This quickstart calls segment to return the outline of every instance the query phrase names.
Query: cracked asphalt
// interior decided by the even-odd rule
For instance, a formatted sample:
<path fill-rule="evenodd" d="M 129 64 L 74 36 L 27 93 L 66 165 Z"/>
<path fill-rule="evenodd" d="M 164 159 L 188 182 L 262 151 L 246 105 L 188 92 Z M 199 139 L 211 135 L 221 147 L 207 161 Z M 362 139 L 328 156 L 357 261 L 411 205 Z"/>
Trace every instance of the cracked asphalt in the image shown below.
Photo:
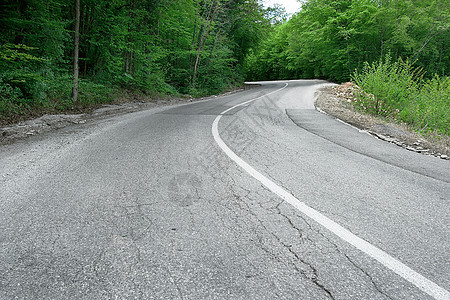
<path fill-rule="evenodd" d="M 211 133 L 211 125 L 216 116 L 227 108 L 279 89 L 285 82 L 266 82 L 245 91 L 191 104 L 152 109 L 76 125 L 0 147 L 0 299 L 432 299 L 427 294 L 323 228 L 269 191 L 228 158 L 216 144 Z M 286 89 L 228 112 L 218 124 L 223 141 L 241 158 L 299 199 L 372 244 L 388 253 L 446 290 L 450 290 L 449 229 L 450 162 L 404 150 L 370 136 L 314 110 L 314 91 L 326 82 L 320 81 L 290 81 Z"/>

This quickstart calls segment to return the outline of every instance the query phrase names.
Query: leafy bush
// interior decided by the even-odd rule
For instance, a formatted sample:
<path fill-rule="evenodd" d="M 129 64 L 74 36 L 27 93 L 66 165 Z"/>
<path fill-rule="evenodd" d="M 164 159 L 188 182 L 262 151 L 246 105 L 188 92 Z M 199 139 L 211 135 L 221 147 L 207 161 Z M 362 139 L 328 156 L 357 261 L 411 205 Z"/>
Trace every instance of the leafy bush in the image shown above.
<path fill-rule="evenodd" d="M 22 115 L 29 112 L 44 109 L 49 112 L 54 111 L 64 111 L 73 108 L 74 106 L 83 107 L 92 107 L 100 104 L 113 102 L 116 91 L 119 89 L 113 86 L 97 83 L 87 80 L 80 80 L 79 85 L 79 102 L 74 105 L 72 98 L 72 94 L 73 80 L 70 75 L 56 75 L 50 74 L 44 77 L 37 73 L 32 74 L 25 79 L 18 80 L 17 74 L 4 73 L 0 75 L 0 118 L 7 118 L 18 114 Z"/>
<path fill-rule="evenodd" d="M 386 56 L 385 60 L 377 63 L 369 64 L 367 62 L 361 72 L 354 72 L 352 79 L 360 89 L 356 91 L 357 101 L 354 103 L 356 108 L 365 112 L 375 115 L 397 119 L 407 123 L 417 130 L 422 131 L 436 131 L 442 134 L 449 134 L 450 123 L 450 79 L 447 77 L 441 78 L 437 75 L 433 78 L 426 81 L 423 80 L 424 72 L 419 68 L 415 68 L 411 62 L 400 59 L 392 63 L 390 56 Z"/>
<path fill-rule="evenodd" d="M 59 76 L 52 76 L 46 79 L 46 83 L 48 87 L 47 94 L 48 98 L 54 109 L 63 111 L 72 107 L 72 95 L 73 79 L 68 75 L 61 75 Z"/>
<path fill-rule="evenodd" d="M 90 81 L 86 80 L 80 80 L 79 85 L 79 101 L 78 105 L 85 107 L 95 106 L 99 104 L 110 103 L 114 100 L 114 92 L 118 89 L 111 86 Z"/>
<path fill-rule="evenodd" d="M 404 121 L 410 124 L 419 131 L 436 131 L 441 134 L 450 135 L 450 78 L 448 77 L 441 78 L 436 75 L 433 79 L 424 82 L 418 94 L 414 97 L 407 108 L 400 113 L 400 118 Z"/>
<path fill-rule="evenodd" d="M 410 100 L 418 91 L 418 82 L 422 79 L 423 73 L 420 69 L 414 69 L 412 65 L 409 61 L 404 61 L 401 59 L 395 62 L 391 62 L 391 58 L 388 54 L 383 62 L 381 59 L 379 62 L 371 64 L 365 63 L 363 68 L 360 73 L 356 71 L 353 75 L 352 79 L 357 85 L 363 89 L 358 95 L 361 102 L 360 108 L 369 113 L 382 116 L 390 116 L 397 110 L 403 110 L 408 104 Z"/>
<path fill-rule="evenodd" d="M 11 84 L 11 78 L 8 74 L 4 73 L 0 75 L 0 117 L 6 117 L 15 114 L 20 114 L 23 108 L 27 106 L 26 100 L 24 102 L 22 90 L 14 84 Z"/>

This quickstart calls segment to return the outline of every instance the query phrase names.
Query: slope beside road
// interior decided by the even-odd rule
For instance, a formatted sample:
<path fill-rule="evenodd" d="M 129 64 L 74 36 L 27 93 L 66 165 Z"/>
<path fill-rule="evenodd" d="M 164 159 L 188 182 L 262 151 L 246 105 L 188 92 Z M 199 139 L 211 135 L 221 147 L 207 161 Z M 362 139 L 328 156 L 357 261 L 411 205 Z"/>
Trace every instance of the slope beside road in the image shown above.
<path fill-rule="evenodd" d="M 383 142 L 314 110 L 314 91 L 326 83 L 321 81 L 290 81 L 286 82 L 265 82 L 249 90 L 187 105 L 152 109 L 67 127 L 55 132 L 0 147 L 0 263 L 0 297 L 25 299 L 64 298 L 97 299 L 121 298 L 192 299 L 270 299 L 419 299 L 446 298 L 450 285 L 448 270 L 448 196 L 450 192 L 448 161 L 403 150 L 391 144 Z M 403 264 L 435 285 L 420 287 L 346 241 L 272 191 L 224 152 L 216 135 L 242 161 L 302 203 Z"/>

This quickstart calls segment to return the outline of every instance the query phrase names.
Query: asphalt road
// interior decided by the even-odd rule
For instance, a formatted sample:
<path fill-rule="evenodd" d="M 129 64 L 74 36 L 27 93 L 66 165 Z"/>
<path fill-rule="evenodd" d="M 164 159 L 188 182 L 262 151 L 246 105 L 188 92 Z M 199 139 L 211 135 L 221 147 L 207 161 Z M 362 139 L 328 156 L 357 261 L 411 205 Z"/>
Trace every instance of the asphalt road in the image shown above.
<path fill-rule="evenodd" d="M 444 160 L 407 151 L 372 137 L 315 110 L 313 105 L 315 89 L 325 83 L 321 81 L 265 82 L 245 91 L 186 105 L 153 109 L 69 127 L 52 133 L 0 147 L 0 299 L 434 299 L 449 299 L 450 281 L 449 227 L 450 163 Z"/>

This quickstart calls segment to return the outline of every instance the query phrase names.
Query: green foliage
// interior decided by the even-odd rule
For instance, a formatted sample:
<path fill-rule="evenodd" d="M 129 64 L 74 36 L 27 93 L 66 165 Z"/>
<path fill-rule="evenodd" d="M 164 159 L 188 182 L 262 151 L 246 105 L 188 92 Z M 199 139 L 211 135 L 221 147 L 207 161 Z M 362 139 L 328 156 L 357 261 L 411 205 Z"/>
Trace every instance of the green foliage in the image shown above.
<path fill-rule="evenodd" d="M 282 24 L 282 25 L 275 27 L 273 32 L 260 46 L 262 50 L 259 51 L 251 50 L 245 61 L 245 65 L 247 73 L 247 79 L 254 80 L 265 80 L 288 79 L 296 78 L 299 74 L 295 70 L 291 69 L 292 61 L 292 56 L 289 47 L 288 36 L 289 24 Z"/>
<path fill-rule="evenodd" d="M 418 91 L 418 83 L 422 78 L 422 70 L 419 68 L 414 69 L 412 65 L 409 61 L 404 61 L 400 59 L 395 62 L 391 62 L 391 57 L 387 55 L 384 61 L 380 61 L 372 64 L 365 63 L 361 72 L 354 72 L 352 80 L 365 91 L 359 95 L 361 109 L 369 113 L 384 116 L 390 116 L 397 110 L 403 111 L 409 104 L 410 100 Z"/>
<path fill-rule="evenodd" d="M 411 102 L 410 106 L 406 111 L 410 112 L 402 116 L 404 121 L 408 121 L 416 128 L 421 131 L 436 131 L 441 134 L 450 135 L 450 77 L 441 78 L 436 75 L 435 77 L 425 82 L 421 88 L 416 100 Z"/>
<path fill-rule="evenodd" d="M 356 108 L 365 112 L 385 117 L 393 118 L 408 123 L 414 128 L 420 131 L 435 131 L 441 134 L 445 134 L 449 135 L 450 125 L 450 77 L 441 78 L 437 75 L 431 79 L 423 80 L 423 72 L 421 68 L 414 68 L 412 64 L 408 61 L 399 60 L 392 62 L 389 54 L 385 60 L 377 63 L 370 64 L 366 63 L 362 71 L 353 73 L 352 79 L 360 88 L 357 92 L 357 100 L 354 104 Z"/>
<path fill-rule="evenodd" d="M 13 86 L 8 82 L 8 78 L 4 74 L 0 74 L 0 117 L 5 116 L 9 116 L 10 114 L 19 113 L 19 108 L 23 105 L 20 101 L 22 94 L 21 90 L 17 87 Z"/>
<path fill-rule="evenodd" d="M 47 87 L 47 91 L 46 93 L 51 107 L 59 111 L 63 111 L 69 109 L 73 106 L 72 99 L 72 94 L 73 80 L 71 76 L 67 74 L 63 75 L 57 76 L 48 76 L 45 81 Z"/>
<path fill-rule="evenodd" d="M 81 80 L 79 87 L 79 102 L 81 103 L 76 103 L 76 105 L 80 105 L 85 107 L 94 106 L 100 104 L 111 103 L 114 99 L 114 93 L 115 89 L 111 88 L 111 86 L 106 85 L 92 82 L 87 80 Z"/>
<path fill-rule="evenodd" d="M 0 47 L 0 59 L 2 62 L 2 64 L 8 63 L 18 65 L 18 63 L 24 63 L 43 62 L 44 59 L 35 56 L 24 51 L 29 51 L 39 49 L 35 47 L 30 47 L 21 44 L 17 45 L 11 44 L 5 44 Z"/>
<path fill-rule="evenodd" d="M 446 0 L 426 0 L 422 1 L 402 0 L 397 1 L 349 0 L 310 0 L 304 2 L 302 9 L 285 24 L 281 24 L 274 30 L 246 57 L 247 79 L 306 78 L 321 78 L 339 82 L 348 81 L 355 69 L 361 70 L 365 62 L 377 62 L 387 53 L 391 53 L 393 60 L 410 58 L 430 76 L 437 74 L 444 76 L 448 74 L 450 66 L 450 8 Z"/>

